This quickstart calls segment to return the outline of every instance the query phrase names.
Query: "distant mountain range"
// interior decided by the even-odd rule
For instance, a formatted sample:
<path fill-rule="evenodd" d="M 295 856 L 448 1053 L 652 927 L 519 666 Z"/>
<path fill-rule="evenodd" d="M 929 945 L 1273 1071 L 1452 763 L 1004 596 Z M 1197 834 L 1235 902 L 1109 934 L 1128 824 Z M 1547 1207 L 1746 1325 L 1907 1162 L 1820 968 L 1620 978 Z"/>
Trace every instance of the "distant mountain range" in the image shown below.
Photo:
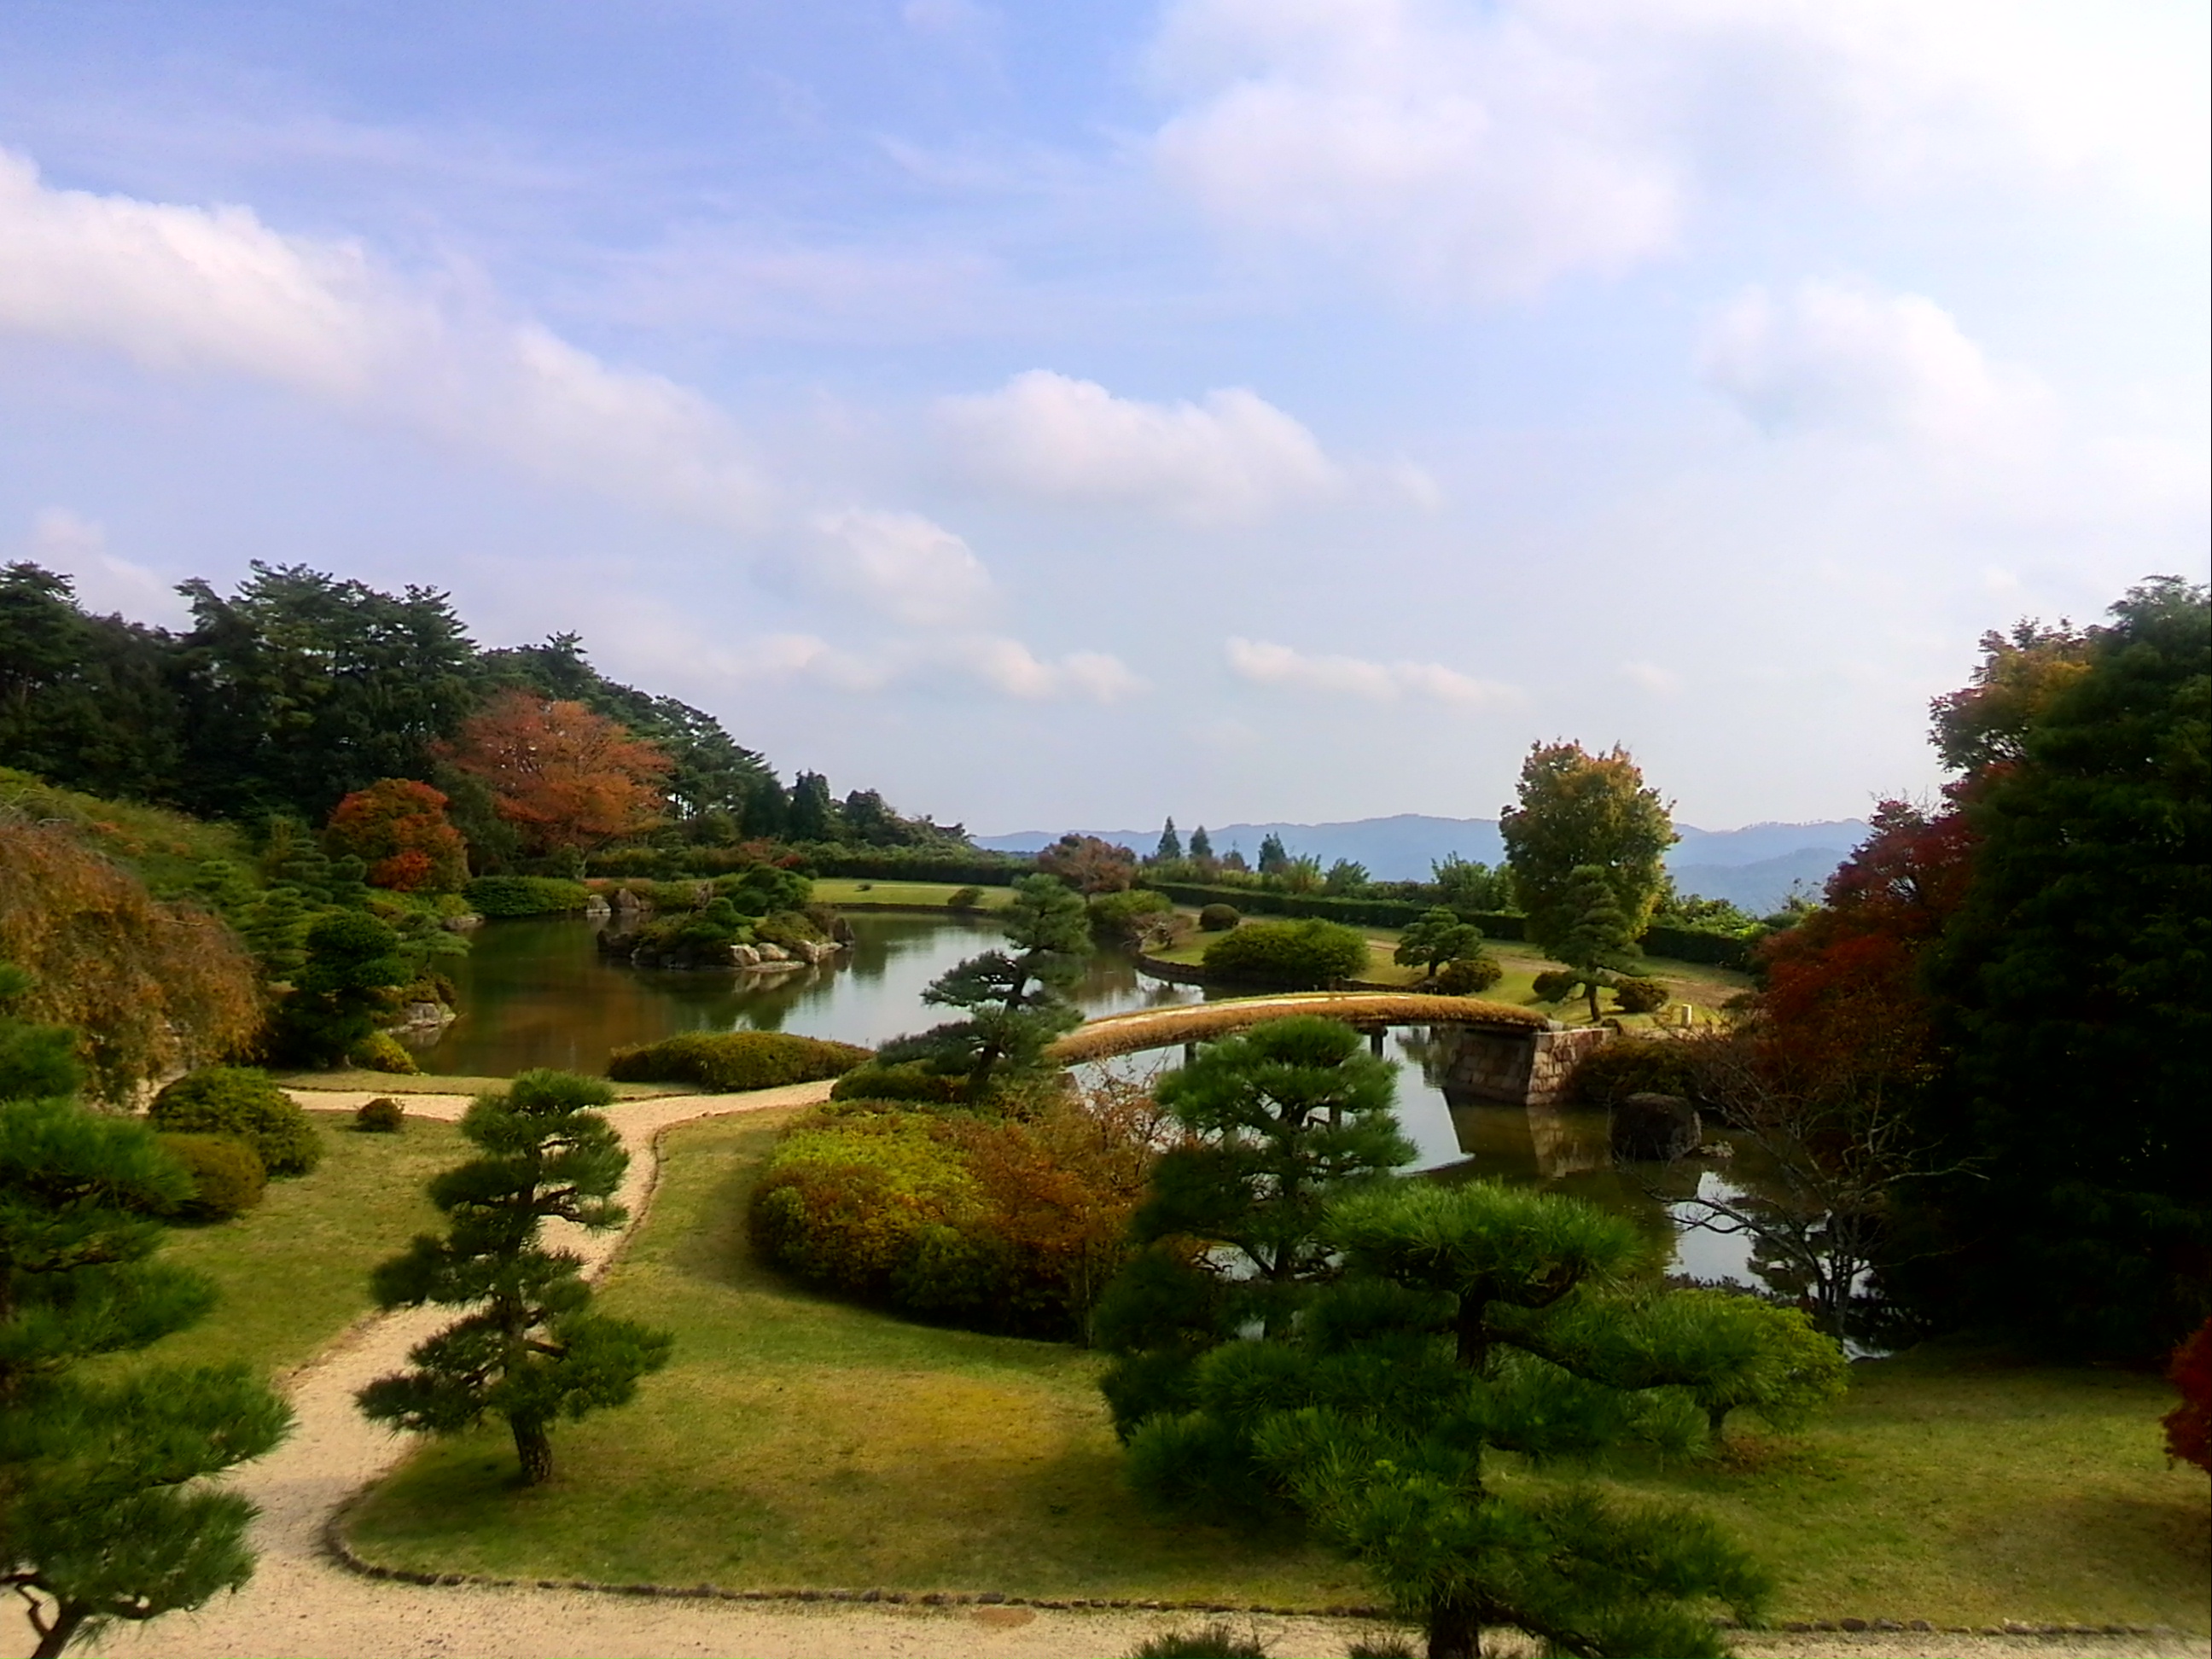
<path fill-rule="evenodd" d="M 1732 830 L 1708 830 L 1678 823 L 1679 842 L 1667 860 L 1680 891 L 1728 900 L 1756 915 L 1778 908 L 1796 884 L 1815 890 L 1869 830 L 1864 820 L 1849 819 L 1805 823 L 1762 823 Z M 1405 815 L 1329 823 L 1243 823 L 1206 827 L 1217 854 L 1239 848 L 1251 860 L 1267 834 L 1279 835 L 1292 854 L 1314 856 L 1325 866 L 1344 859 L 1360 863 L 1381 881 L 1426 879 L 1432 864 L 1455 854 L 1468 860 L 1496 865 L 1505 856 L 1498 820 Z M 1037 830 L 974 838 L 977 846 L 1006 852 L 1034 853 L 1064 833 Z M 1158 828 L 1147 830 L 1078 830 L 1149 854 L 1158 841 Z M 1186 841 L 1194 825 L 1178 826 Z"/>

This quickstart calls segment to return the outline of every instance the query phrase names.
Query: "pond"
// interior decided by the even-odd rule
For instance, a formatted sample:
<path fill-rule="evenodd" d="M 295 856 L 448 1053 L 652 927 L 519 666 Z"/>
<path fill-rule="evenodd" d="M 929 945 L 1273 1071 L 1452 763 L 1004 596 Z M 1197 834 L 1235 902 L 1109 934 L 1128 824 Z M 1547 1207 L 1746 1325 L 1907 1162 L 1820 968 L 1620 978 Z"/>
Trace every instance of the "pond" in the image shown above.
<path fill-rule="evenodd" d="M 765 979 L 730 970 L 641 970 L 601 960 L 595 948 L 596 923 L 570 919 L 492 922 L 474 934 L 470 955 L 452 963 L 463 1017 L 414 1052 L 425 1071 L 448 1075 L 504 1076 L 538 1066 L 602 1075 L 610 1049 L 689 1030 L 774 1030 L 872 1046 L 936 1022 L 940 1014 L 921 1003 L 921 990 L 956 962 L 999 943 L 998 927 L 984 919 L 853 913 L 854 945 L 831 966 Z M 1673 1225 L 1674 1208 L 1717 1176 L 1709 1168 L 1612 1165 L 1605 1112 L 1568 1109 L 1519 1109 L 1451 1099 L 1433 1080 L 1425 1033 L 1394 1031 L 1384 1049 L 1399 1071 L 1399 1118 L 1421 1153 L 1417 1166 L 1443 1179 L 1493 1176 L 1581 1196 L 1632 1216 L 1655 1231 L 1674 1231 L 1674 1271 L 1705 1279 L 1749 1279 L 1748 1240 Z M 1102 952 L 1091 960 L 1074 998 L 1087 1016 L 1197 1000 L 1200 989 L 1146 979 L 1125 954 Z M 1176 1063 L 1175 1050 L 1115 1064 L 1134 1075 Z M 1731 1167 L 1730 1182 L 1753 1179 L 1755 1171 Z"/>

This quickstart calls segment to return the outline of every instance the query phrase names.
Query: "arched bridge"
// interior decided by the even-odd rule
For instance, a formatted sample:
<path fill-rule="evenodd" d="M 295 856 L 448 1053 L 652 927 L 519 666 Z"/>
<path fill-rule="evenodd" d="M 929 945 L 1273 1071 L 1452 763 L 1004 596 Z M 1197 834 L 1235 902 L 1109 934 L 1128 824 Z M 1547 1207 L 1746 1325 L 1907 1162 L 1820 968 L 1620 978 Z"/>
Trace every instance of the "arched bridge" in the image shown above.
<path fill-rule="evenodd" d="M 1070 1065 L 1222 1038 L 1271 1021 L 1304 1016 L 1328 1017 L 1370 1033 L 1379 1048 L 1382 1030 L 1395 1026 L 1431 1027 L 1443 1039 L 1449 1087 L 1474 1098 L 1515 1104 L 1549 1104 L 1559 1099 L 1575 1060 L 1612 1034 L 1602 1028 L 1559 1029 L 1544 1016 L 1524 1007 L 1456 996 L 1372 992 L 1322 992 L 1249 997 L 1099 1017 L 1056 1041 L 1047 1052 L 1050 1059 Z"/>

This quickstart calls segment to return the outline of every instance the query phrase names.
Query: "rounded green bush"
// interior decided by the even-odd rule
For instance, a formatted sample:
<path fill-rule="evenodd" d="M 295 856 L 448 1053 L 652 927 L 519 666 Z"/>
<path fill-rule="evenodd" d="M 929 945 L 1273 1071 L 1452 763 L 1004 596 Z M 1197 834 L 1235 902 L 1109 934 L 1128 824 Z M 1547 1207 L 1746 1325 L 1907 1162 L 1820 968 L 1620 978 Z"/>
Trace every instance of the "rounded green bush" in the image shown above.
<path fill-rule="evenodd" d="M 976 908 L 984 890 L 980 886 L 968 885 L 957 889 L 946 899 L 947 908 L 955 910 L 969 910 Z"/>
<path fill-rule="evenodd" d="M 891 1065 L 868 1063 L 847 1073 L 834 1084 L 830 1094 L 834 1101 L 877 1101 L 930 1104 L 959 1104 L 966 1101 L 966 1077 L 941 1074 L 929 1069 L 924 1062 L 914 1061 Z"/>
<path fill-rule="evenodd" d="M 1198 924 L 1201 931 L 1218 933 L 1228 932 L 1236 929 L 1242 920 L 1241 914 L 1232 906 L 1219 902 L 1205 905 L 1200 913 Z"/>
<path fill-rule="evenodd" d="M 615 1080 L 685 1083 L 714 1092 L 744 1091 L 838 1078 L 871 1058 L 871 1050 L 858 1046 L 775 1032 L 685 1033 L 651 1044 L 617 1048 L 610 1056 L 606 1074 Z"/>
<path fill-rule="evenodd" d="M 1575 994 L 1581 982 L 1579 977 L 1569 969 L 1542 970 L 1534 976 L 1533 989 L 1537 1000 L 1547 1002 L 1560 1002 Z"/>
<path fill-rule="evenodd" d="M 1617 1006 L 1622 1012 L 1638 1014 L 1656 1012 L 1666 1006 L 1672 996 L 1664 981 L 1651 977 L 1626 977 L 1615 981 L 1612 987 Z"/>
<path fill-rule="evenodd" d="M 405 1118 L 404 1109 L 399 1101 L 388 1097 L 380 1097 L 368 1101 L 357 1109 L 355 1115 L 355 1128 L 364 1133 L 396 1133 L 404 1128 Z"/>
<path fill-rule="evenodd" d="M 193 1182 L 193 1195 L 175 1206 L 174 1215 L 191 1220 L 217 1221 L 229 1218 L 258 1204 L 264 1195 L 269 1174 L 252 1146 L 235 1135 L 225 1133 L 168 1133 L 156 1136 L 161 1149 L 185 1169 Z"/>
<path fill-rule="evenodd" d="M 1453 959 L 1444 963 L 1436 975 L 1435 984 L 1441 993 L 1454 995 L 1474 995 L 1489 988 L 1502 977 L 1503 967 L 1495 958 L 1485 953 Z"/>
<path fill-rule="evenodd" d="M 391 1033 L 379 1030 L 356 1044 L 347 1055 L 349 1062 L 358 1068 L 395 1075 L 418 1075 L 420 1069 L 409 1050 Z"/>
<path fill-rule="evenodd" d="M 1249 922 L 1216 939 L 1204 952 L 1203 965 L 1208 975 L 1224 980 L 1300 989 L 1321 989 L 1364 973 L 1369 958 L 1365 936 L 1348 926 L 1316 920 L 1307 921 Z"/>
<path fill-rule="evenodd" d="M 303 1175 L 313 1169 L 321 1158 L 322 1146 L 313 1121 L 261 1069 L 212 1066 L 192 1073 L 169 1084 L 155 1096 L 147 1116 L 156 1130 L 234 1135 L 251 1146 L 270 1175 Z"/>

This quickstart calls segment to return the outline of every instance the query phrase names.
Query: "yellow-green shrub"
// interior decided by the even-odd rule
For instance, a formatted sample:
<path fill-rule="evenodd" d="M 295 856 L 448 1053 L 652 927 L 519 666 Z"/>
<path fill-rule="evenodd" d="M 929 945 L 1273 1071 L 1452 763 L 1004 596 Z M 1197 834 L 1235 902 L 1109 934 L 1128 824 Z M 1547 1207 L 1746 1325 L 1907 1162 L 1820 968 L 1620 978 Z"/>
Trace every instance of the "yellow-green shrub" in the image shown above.
<path fill-rule="evenodd" d="M 193 1196 L 177 1206 L 174 1214 L 192 1220 L 227 1220 L 260 1202 L 269 1177 L 261 1159 L 246 1142 L 232 1134 L 172 1133 L 156 1136 L 162 1150 L 185 1168 L 193 1180 Z"/>
<path fill-rule="evenodd" d="M 390 1033 L 378 1030 L 355 1045 L 346 1056 L 349 1063 L 357 1068 L 396 1075 L 417 1075 L 420 1069 L 410 1051 Z"/>
<path fill-rule="evenodd" d="M 148 1119 L 156 1130 L 234 1135 L 251 1146 L 267 1171 L 274 1175 L 299 1175 L 313 1170 L 323 1151 L 313 1121 L 264 1073 L 256 1068 L 210 1066 L 178 1079 L 160 1091 L 149 1108 Z"/>

